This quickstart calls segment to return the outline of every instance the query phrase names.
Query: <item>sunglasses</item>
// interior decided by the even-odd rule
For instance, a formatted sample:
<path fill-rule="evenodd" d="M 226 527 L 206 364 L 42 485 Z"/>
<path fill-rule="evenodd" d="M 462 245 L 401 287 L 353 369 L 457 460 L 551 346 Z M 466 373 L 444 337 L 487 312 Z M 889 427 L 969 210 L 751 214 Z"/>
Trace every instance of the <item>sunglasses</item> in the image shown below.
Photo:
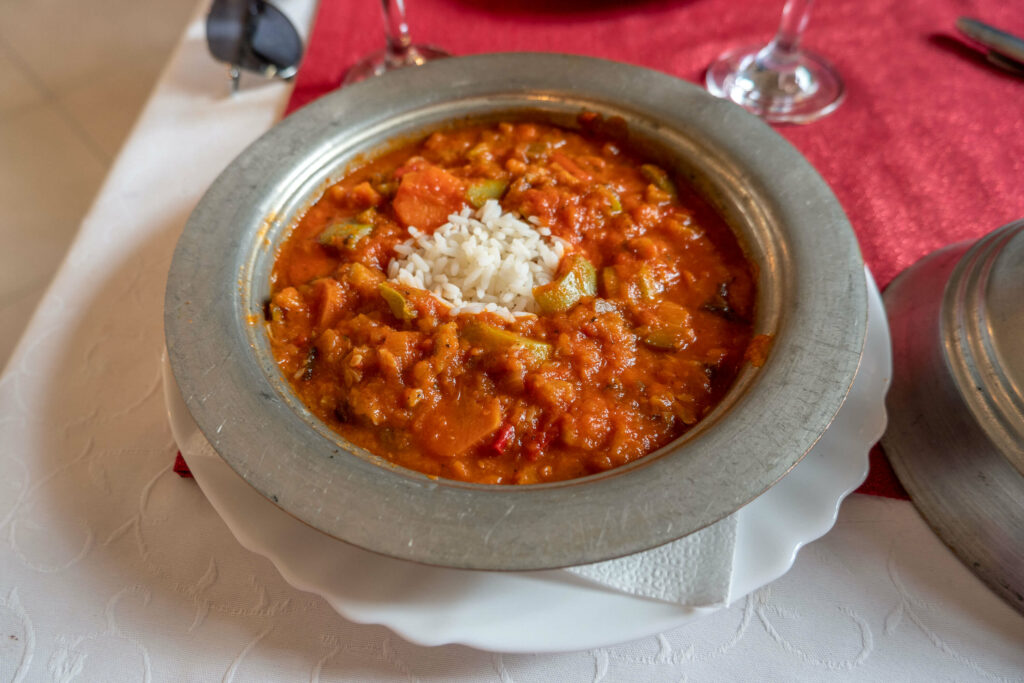
<path fill-rule="evenodd" d="M 278 8 L 264 0 L 214 0 L 206 21 L 206 34 L 209 51 L 216 60 L 230 64 L 230 85 L 232 94 L 239 88 L 242 69 L 270 78 L 290 79 L 295 75 L 303 54 L 303 43 L 298 31 L 290 20 Z"/>

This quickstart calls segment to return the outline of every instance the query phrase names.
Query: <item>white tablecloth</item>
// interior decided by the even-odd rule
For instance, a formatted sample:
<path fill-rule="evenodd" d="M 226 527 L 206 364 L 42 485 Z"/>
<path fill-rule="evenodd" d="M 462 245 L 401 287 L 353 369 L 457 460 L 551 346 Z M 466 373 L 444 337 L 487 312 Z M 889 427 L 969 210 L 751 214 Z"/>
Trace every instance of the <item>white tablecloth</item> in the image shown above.
<path fill-rule="evenodd" d="M 159 382 L 164 282 L 175 240 L 202 191 L 235 154 L 276 120 L 287 97 L 286 85 L 249 83 L 238 97 L 228 99 L 224 69 L 208 60 L 199 21 L 192 24 L 120 155 L 59 272 L 0 379 L 0 682 L 54 681 L 363 680 L 526 681 L 910 680 L 917 681 L 1024 680 L 1024 619 L 994 596 L 937 540 L 909 503 L 855 495 L 845 501 L 835 530 L 803 550 L 787 576 L 718 613 L 668 633 L 620 646 L 560 655 L 497 655 L 455 646 L 428 649 L 405 643 L 382 627 L 351 624 L 333 612 L 322 599 L 288 587 L 267 561 L 241 549 L 193 482 L 170 472 L 175 449 L 165 419 Z"/>

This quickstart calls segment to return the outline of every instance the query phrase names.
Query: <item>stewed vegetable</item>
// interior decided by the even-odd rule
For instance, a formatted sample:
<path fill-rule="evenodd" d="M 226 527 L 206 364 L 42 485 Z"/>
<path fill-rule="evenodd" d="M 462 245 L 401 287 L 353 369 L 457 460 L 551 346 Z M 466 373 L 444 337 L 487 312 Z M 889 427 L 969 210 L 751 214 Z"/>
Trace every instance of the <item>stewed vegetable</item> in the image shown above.
<path fill-rule="evenodd" d="M 599 117 L 583 114 L 575 131 L 535 122 L 453 126 L 354 167 L 305 214 L 281 248 L 273 271 L 266 325 L 277 362 L 294 390 L 310 410 L 350 441 L 402 466 L 433 476 L 493 484 L 550 482 L 601 472 L 631 462 L 681 436 L 713 408 L 732 384 L 750 346 L 754 363 L 763 362 L 770 346 L 766 337 L 751 342 L 755 300 L 754 273 L 730 229 L 690 189 L 674 181 L 667 166 L 632 157 L 621 139 L 601 136 Z"/>

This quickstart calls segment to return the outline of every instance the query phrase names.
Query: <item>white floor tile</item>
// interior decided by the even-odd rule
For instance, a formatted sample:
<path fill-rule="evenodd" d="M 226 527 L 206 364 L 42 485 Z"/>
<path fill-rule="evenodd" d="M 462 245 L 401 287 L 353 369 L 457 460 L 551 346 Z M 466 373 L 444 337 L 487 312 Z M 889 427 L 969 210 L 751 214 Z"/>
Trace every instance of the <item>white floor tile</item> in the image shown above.
<path fill-rule="evenodd" d="M 45 96 L 44 92 L 34 83 L 29 75 L 25 73 L 24 66 L 16 59 L 12 59 L 4 44 L 0 41 L 0 121 L 9 112 L 41 102 Z"/>
<path fill-rule="evenodd" d="M 13 247 L 0 250 L 0 300 L 31 285 L 45 284 L 52 275 L 104 177 L 106 166 L 51 103 L 20 109 L 0 122 L 0 206 L 4 207 L 0 223 L 0 243 Z"/>
<path fill-rule="evenodd" d="M 58 94 L 64 88 L 72 87 L 84 80 L 96 78 L 143 54 L 150 54 L 154 50 L 168 51 L 175 43 L 183 26 L 192 13 L 195 5 L 194 0 L 0 0 L 0 38 L 29 66 L 50 91 Z"/>

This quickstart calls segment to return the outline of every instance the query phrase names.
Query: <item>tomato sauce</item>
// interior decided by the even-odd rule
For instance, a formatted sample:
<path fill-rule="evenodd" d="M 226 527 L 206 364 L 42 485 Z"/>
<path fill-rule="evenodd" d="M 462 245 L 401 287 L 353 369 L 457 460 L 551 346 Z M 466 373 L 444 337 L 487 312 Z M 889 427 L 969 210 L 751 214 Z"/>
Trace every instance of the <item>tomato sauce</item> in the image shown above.
<path fill-rule="evenodd" d="M 755 297 L 754 272 L 731 231 L 689 188 L 677 186 L 662 169 L 635 158 L 615 139 L 600 135 L 600 118 L 582 114 L 579 132 L 540 123 L 471 125 L 438 132 L 354 168 L 307 211 L 282 246 L 273 270 L 266 325 L 278 366 L 309 409 L 347 439 L 395 464 L 435 476 L 488 484 L 528 484 L 570 479 L 619 467 L 669 443 L 699 422 L 721 399 L 737 375 L 751 341 Z M 533 218 L 571 245 L 574 260 L 564 257 L 559 276 L 584 263 L 593 281 L 573 295 L 565 308 L 510 320 L 488 313 L 455 315 L 427 292 L 385 281 L 395 246 L 409 238 L 408 225 L 431 231 L 471 200 L 471 189 L 483 187 L 500 201 L 503 210 Z M 758 338 L 757 365 L 768 351 L 766 339 Z"/>

